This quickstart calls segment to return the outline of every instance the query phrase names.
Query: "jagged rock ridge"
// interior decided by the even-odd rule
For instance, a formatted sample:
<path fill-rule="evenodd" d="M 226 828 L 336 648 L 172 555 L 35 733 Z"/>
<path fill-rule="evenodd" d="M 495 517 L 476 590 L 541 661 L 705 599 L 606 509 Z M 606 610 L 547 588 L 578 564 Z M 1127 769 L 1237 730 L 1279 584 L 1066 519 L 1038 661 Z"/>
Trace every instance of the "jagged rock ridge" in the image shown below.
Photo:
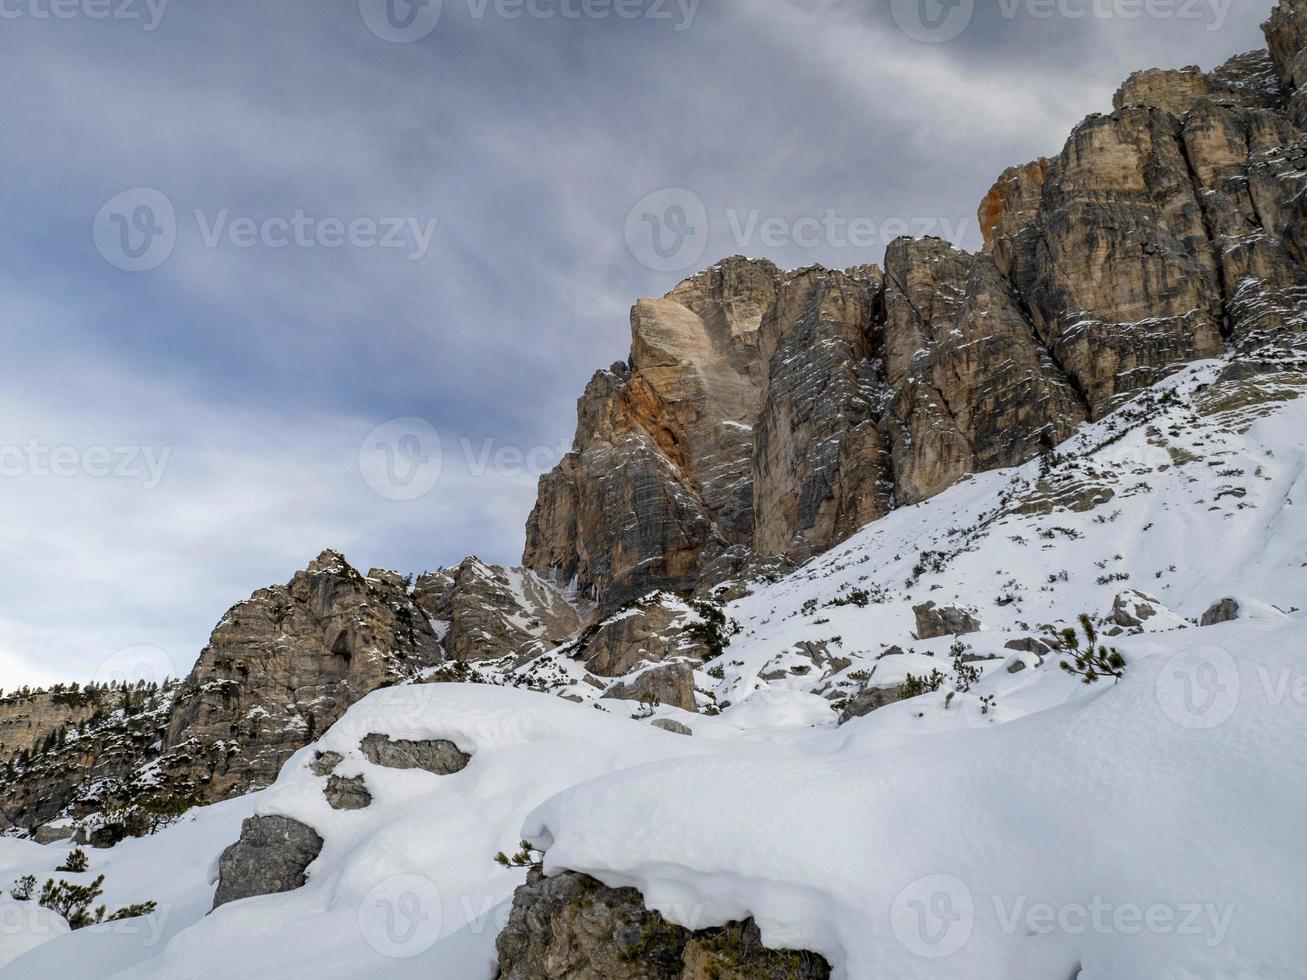
<path fill-rule="evenodd" d="M 1188 363 L 1226 353 L 1299 343 L 1307 323 L 1305 102 L 1307 20 L 1297 4 L 1281 3 L 1266 26 L 1270 50 L 1238 56 L 1216 70 L 1140 71 L 1121 86 L 1111 114 L 1092 116 L 1075 129 L 1061 155 L 1005 172 L 979 208 L 986 249 L 974 256 L 937 240 L 894 242 L 881 269 L 782 271 L 766 260 L 732 258 L 633 309 L 631 358 L 595 376 L 580 401 L 574 450 L 542 482 L 528 528 L 524 564 L 573 582 L 611 611 L 654 589 L 691 590 L 728 578 L 752 555 L 807 560 L 894 508 L 921 502 L 972 473 L 1023 463 Z"/>
<path fill-rule="evenodd" d="M 365 575 L 329 549 L 284 585 L 262 589 L 224 614 L 189 677 L 161 692 L 103 692 L 92 705 L 89 693 L 40 693 L 0 704 L 0 722 L 26 743 L 71 726 L 72 735 L 30 761 L 12 762 L 0 798 L 7 826 L 50 835 L 88 834 L 87 826 L 109 825 L 104 842 L 147 831 L 190 806 L 220 801 L 269 785 L 294 753 L 326 731 L 350 706 L 381 687 L 419 680 L 449 661 L 526 660 L 575 636 L 586 606 L 573 606 L 563 592 L 529 570 L 493 568 L 472 557 L 457 568 L 424 575 L 414 583 L 395 572 L 373 569 Z M 98 711 L 95 723 L 83 738 L 75 728 Z M 55 820 L 59 828 L 37 830 Z"/>

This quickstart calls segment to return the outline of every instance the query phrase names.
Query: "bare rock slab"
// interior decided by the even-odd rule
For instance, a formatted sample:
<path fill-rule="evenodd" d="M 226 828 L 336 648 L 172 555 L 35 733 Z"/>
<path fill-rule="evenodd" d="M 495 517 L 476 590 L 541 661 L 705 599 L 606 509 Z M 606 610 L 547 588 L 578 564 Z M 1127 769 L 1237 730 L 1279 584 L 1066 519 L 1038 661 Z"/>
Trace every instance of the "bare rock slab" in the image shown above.
<path fill-rule="evenodd" d="M 243 824 L 240 839 L 224 851 L 219 860 L 219 881 L 213 908 L 246 898 L 292 891 L 303 886 L 307 879 L 306 870 L 321 852 L 324 841 L 313 828 L 290 818 L 279 816 L 257 816 L 246 819 Z"/>
<path fill-rule="evenodd" d="M 462 771 L 470 763 L 472 756 L 460 750 L 454 742 L 446 740 L 415 741 L 393 740 L 388 735 L 370 734 L 360 744 L 361 751 L 372 764 L 387 768 L 405 770 L 423 770 L 438 775 L 452 775 Z"/>
<path fill-rule="evenodd" d="M 948 636 L 966 635 L 978 632 L 982 629 L 980 622 L 971 614 L 965 610 L 954 607 L 938 607 L 933 601 L 913 608 L 917 623 L 917 635 L 919 639 L 925 640 Z"/>

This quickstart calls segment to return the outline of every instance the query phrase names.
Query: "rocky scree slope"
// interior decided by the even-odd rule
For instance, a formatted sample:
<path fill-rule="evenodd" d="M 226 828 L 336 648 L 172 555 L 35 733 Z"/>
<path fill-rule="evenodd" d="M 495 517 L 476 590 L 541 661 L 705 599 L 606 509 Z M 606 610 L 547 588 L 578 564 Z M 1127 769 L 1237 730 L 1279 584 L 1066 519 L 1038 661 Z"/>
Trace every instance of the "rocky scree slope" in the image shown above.
<path fill-rule="evenodd" d="M 1307 326 L 1307 143 L 1302 136 L 1305 18 L 1298 0 L 1279 5 L 1266 26 L 1270 49 L 1234 58 L 1218 70 L 1141 71 L 1121 86 L 1112 114 L 1092 116 L 1075 129 L 1061 154 L 1005 172 L 979 209 L 987 247 L 973 255 L 936 240 L 894 242 L 882 268 L 780 270 L 768 261 L 733 258 L 687 280 L 662 299 L 641 301 L 633 310 L 630 359 L 596 375 L 580 402 L 574 449 L 542 483 L 529 525 L 524 565 L 577 584 L 609 613 L 654 589 L 690 590 L 733 578 L 762 558 L 807 560 L 896 508 L 927 500 L 965 475 L 1023 463 L 1191 361 L 1299 343 Z"/>

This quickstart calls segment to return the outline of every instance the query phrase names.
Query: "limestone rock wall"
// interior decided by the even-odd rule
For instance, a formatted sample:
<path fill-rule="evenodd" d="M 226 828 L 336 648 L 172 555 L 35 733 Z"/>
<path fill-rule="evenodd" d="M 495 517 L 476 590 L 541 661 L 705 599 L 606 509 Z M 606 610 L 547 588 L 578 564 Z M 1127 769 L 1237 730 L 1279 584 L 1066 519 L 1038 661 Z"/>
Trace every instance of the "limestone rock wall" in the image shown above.
<path fill-rule="evenodd" d="M 973 256 L 940 241 L 899 241 L 889 247 L 885 268 L 778 270 L 771 262 L 734 257 L 633 309 L 631 359 L 595 376 L 580 403 L 574 449 L 541 484 L 527 530 L 525 566 L 575 585 L 608 613 L 657 588 L 684 592 L 716 581 L 722 568 L 748 566 L 750 556 L 806 561 L 894 508 L 930 498 L 968 474 L 1023 463 L 1192 361 L 1267 345 L 1296 346 L 1307 340 L 1307 118 L 1307 0 L 1282 0 L 1266 26 L 1269 50 L 1240 55 L 1210 73 L 1197 68 L 1139 71 L 1120 87 L 1109 114 L 1090 116 L 1074 130 L 1060 155 L 1007 170 L 980 206 L 985 251 Z"/>

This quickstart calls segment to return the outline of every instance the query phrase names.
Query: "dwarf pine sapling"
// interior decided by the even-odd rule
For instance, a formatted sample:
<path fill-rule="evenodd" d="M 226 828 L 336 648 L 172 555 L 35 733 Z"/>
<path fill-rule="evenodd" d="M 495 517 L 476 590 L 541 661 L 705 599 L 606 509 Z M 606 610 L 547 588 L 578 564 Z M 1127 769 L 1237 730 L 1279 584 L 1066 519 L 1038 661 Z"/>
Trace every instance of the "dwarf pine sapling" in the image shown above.
<path fill-rule="evenodd" d="M 55 871 L 66 872 L 79 873 L 87 871 L 89 867 L 89 861 L 85 851 L 81 848 L 75 848 L 68 855 L 63 865 L 56 868 Z"/>
<path fill-rule="evenodd" d="M 1062 638 L 1066 647 L 1073 653 L 1074 662 L 1062 661 L 1061 666 L 1068 673 L 1082 678 L 1085 684 L 1090 685 L 1105 677 L 1111 677 L 1118 681 L 1123 677 L 1127 666 L 1126 660 L 1116 649 L 1100 644 L 1097 631 L 1089 615 L 1081 614 L 1080 621 L 1088 645 L 1082 649 L 1080 638 L 1073 628 L 1063 629 Z"/>
<path fill-rule="evenodd" d="M 78 885 L 62 880 L 57 883 L 52 879 L 47 880 L 40 897 L 39 904 L 63 917 L 72 929 L 76 930 L 103 922 L 107 906 L 101 905 L 92 910 L 92 903 L 101 895 L 104 878 L 103 873 L 88 885 Z"/>
<path fill-rule="evenodd" d="M 11 888 L 11 897 L 18 901 L 29 901 L 33 894 L 36 884 L 36 880 L 35 876 L 29 874 L 18 879 L 14 882 Z"/>
<path fill-rule="evenodd" d="M 503 852 L 496 853 L 495 862 L 506 868 L 539 868 L 543 866 L 544 852 L 534 847 L 527 841 L 521 841 L 519 852 L 510 857 Z"/>

